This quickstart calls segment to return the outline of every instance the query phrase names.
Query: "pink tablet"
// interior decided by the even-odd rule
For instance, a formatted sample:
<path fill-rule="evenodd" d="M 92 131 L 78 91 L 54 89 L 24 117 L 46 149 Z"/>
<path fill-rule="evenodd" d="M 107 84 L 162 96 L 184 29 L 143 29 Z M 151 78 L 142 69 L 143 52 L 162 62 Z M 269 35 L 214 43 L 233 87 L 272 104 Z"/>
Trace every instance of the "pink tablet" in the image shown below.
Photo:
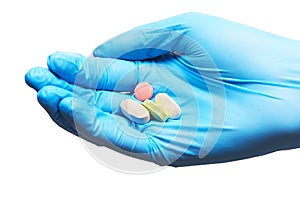
<path fill-rule="evenodd" d="M 134 90 L 134 95 L 138 100 L 143 101 L 147 99 L 150 99 L 152 97 L 153 93 L 153 88 L 149 83 L 145 82 L 139 82 L 141 83 L 137 84 Z"/>

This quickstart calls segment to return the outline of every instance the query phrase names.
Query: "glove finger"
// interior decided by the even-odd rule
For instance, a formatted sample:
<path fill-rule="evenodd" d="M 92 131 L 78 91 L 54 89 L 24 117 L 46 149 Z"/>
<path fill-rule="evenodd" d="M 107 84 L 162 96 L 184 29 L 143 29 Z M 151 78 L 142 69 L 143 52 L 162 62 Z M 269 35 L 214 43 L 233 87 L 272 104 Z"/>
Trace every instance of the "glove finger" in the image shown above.
<path fill-rule="evenodd" d="M 138 27 L 113 38 L 100 45 L 92 52 L 95 57 L 104 57 L 115 58 L 132 61 L 141 61 L 154 58 L 165 55 L 170 55 L 179 58 L 187 66 L 193 70 L 201 70 L 201 73 L 206 76 L 213 76 L 217 70 L 215 64 L 211 57 L 202 45 L 206 43 L 206 41 L 201 43 L 198 34 L 195 34 L 195 14 L 188 14 L 184 15 L 181 15 L 161 21 Z"/>
<path fill-rule="evenodd" d="M 65 89 L 69 91 L 72 91 L 73 89 L 72 85 L 71 85 L 64 80 L 60 79 L 48 70 L 48 69 L 40 67 L 36 67 L 31 69 L 26 73 L 25 77 L 25 81 L 27 85 L 31 87 L 37 91 L 47 85 L 51 85 L 59 87 Z"/>
<path fill-rule="evenodd" d="M 37 97 L 40 104 L 47 112 L 53 121 L 58 125 L 64 129 L 76 135 L 77 135 L 77 132 L 71 124 L 63 118 L 59 112 L 58 107 L 59 103 L 63 98 L 68 97 L 72 97 L 72 93 L 69 91 L 53 86 L 45 86 L 39 90 L 37 94 Z"/>
<path fill-rule="evenodd" d="M 184 53 L 184 51 L 176 44 L 184 38 L 185 33 L 189 31 L 188 27 L 180 25 L 175 25 L 168 27 L 163 28 L 151 27 L 140 27 L 129 31 L 115 37 L 99 46 L 92 52 L 95 57 L 103 57 L 118 58 L 126 60 L 144 60 L 154 58 L 159 56 L 165 54 L 172 52 Z"/>
<path fill-rule="evenodd" d="M 70 98 L 66 97 L 59 104 L 59 110 L 61 114 L 67 121 L 75 126 L 79 136 L 86 140 L 91 142 L 97 145 L 103 145 L 108 147 L 119 152 L 135 157 L 139 157 L 147 160 L 151 160 L 149 157 L 149 137 L 145 134 L 139 131 L 132 127 L 132 123 L 128 120 L 122 117 L 104 112 L 93 105 L 89 104 L 82 100 L 77 98 Z"/>
<path fill-rule="evenodd" d="M 48 65 L 49 69 L 63 79 L 70 83 L 81 86 L 85 88 L 102 90 L 127 91 L 133 91 L 134 87 L 138 80 L 138 73 L 137 68 L 134 62 L 132 62 L 121 60 L 109 58 L 99 58 L 91 57 L 85 58 L 78 54 L 63 52 L 56 52 L 48 57 Z"/>
<path fill-rule="evenodd" d="M 120 104 L 122 100 L 127 99 L 132 97 L 128 95 L 121 93 L 109 91 L 97 91 L 83 88 L 79 87 L 74 87 L 74 88 L 73 92 L 75 97 L 79 98 L 84 101 L 90 104 L 95 106 L 99 109 L 100 109 L 104 112 L 106 112 L 120 115 L 121 113 L 119 109 Z"/>
<path fill-rule="evenodd" d="M 129 95 L 108 91 L 97 91 L 83 88 L 79 86 L 74 86 L 59 78 L 55 76 L 52 72 L 45 68 L 38 67 L 32 69 L 26 74 L 25 79 L 27 84 L 32 87 L 39 92 L 38 95 L 38 99 L 42 102 L 48 102 L 45 104 L 52 103 L 56 103 L 51 101 L 52 96 L 55 96 L 55 98 L 63 98 L 67 94 L 70 96 L 75 95 L 79 98 L 81 98 L 91 104 L 93 104 L 105 112 L 119 114 L 119 105 L 121 101 L 125 99 L 130 97 Z M 42 88 L 44 88 L 40 91 L 38 91 Z"/>
<path fill-rule="evenodd" d="M 115 37 L 100 45 L 92 52 L 95 57 L 105 57 L 118 58 L 126 60 L 144 60 L 154 58 L 165 54 L 172 53 L 176 55 L 180 55 L 183 57 L 189 62 L 193 64 L 201 64 L 201 66 L 208 65 L 208 68 L 212 64 L 210 59 L 206 52 L 199 42 L 198 34 L 194 34 L 194 20 L 200 17 L 194 13 L 190 13 L 186 14 L 180 15 L 152 23 L 140 26 Z"/>
<path fill-rule="evenodd" d="M 46 86 L 54 86 L 82 96 L 88 93 L 88 91 L 91 95 L 93 92 L 79 86 L 75 86 L 58 77 L 48 69 L 46 68 L 39 67 L 35 67 L 35 68 L 30 69 L 25 76 L 25 82 L 31 87 L 37 91 Z"/>

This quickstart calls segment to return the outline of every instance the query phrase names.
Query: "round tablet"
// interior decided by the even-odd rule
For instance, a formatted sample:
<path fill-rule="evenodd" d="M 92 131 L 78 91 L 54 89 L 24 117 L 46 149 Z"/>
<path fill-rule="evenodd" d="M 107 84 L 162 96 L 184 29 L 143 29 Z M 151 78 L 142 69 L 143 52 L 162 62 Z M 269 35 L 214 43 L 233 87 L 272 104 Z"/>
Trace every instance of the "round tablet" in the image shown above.
<path fill-rule="evenodd" d="M 147 99 L 150 99 L 152 97 L 153 93 L 153 88 L 149 83 L 145 82 L 139 82 L 141 83 L 137 84 L 134 90 L 134 95 L 138 100 L 143 101 Z"/>

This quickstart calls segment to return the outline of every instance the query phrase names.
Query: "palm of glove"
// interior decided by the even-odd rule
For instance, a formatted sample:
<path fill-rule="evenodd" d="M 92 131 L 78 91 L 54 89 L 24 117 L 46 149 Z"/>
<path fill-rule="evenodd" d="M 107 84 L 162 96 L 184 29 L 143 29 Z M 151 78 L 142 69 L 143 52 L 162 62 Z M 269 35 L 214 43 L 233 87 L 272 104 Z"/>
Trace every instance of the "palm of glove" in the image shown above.
<path fill-rule="evenodd" d="M 279 45 L 295 50 L 299 49 L 299 44 L 295 45 L 288 40 L 220 19 L 198 14 L 187 14 L 135 29 L 117 37 L 98 47 L 94 52 L 94 57 L 86 59 L 78 54 L 58 53 L 51 55 L 48 60 L 49 70 L 41 68 L 33 68 L 26 76 L 27 83 L 38 91 L 38 100 L 56 123 L 65 129 L 95 144 L 102 145 L 129 155 L 163 165 L 179 166 L 230 161 L 260 155 L 281 149 L 299 147 L 299 126 L 293 126 L 300 118 L 297 103 L 294 98 L 299 97 L 299 82 L 290 80 L 294 77 L 290 73 L 287 80 L 280 79 L 279 74 L 284 74 L 295 67 L 294 63 L 289 61 L 294 54 L 285 54 L 279 51 L 272 53 L 274 46 Z M 154 120 L 144 125 L 135 124 L 120 114 L 119 103 L 125 98 L 130 98 L 132 94 L 124 94 L 119 92 L 132 92 L 136 83 L 146 81 L 153 85 L 155 93 L 166 92 L 180 104 L 182 111 L 182 118 L 161 123 Z M 223 37 L 216 34 L 222 29 Z M 256 49 L 262 49 L 267 52 L 263 54 Z M 284 61 L 276 63 L 278 56 Z M 284 68 L 287 64 L 291 68 Z M 294 73 L 299 75 L 299 70 Z"/>

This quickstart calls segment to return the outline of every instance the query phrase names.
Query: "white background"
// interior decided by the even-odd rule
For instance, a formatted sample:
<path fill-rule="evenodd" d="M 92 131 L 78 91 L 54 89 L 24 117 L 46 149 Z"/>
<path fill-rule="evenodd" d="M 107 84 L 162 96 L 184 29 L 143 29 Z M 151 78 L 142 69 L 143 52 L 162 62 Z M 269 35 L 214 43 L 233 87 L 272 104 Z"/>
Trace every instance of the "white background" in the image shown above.
<path fill-rule="evenodd" d="M 0 48 L 1 54 L 0 79 L 1 95 L 0 114 L 1 118 L 0 159 L 0 199 L 77 199 L 81 198 L 94 199 L 206 199 L 299 199 L 300 164 L 299 159 L 300 153 L 299 149 L 274 153 L 261 157 L 235 162 L 223 164 L 177 168 L 168 168 L 155 173 L 140 175 L 131 175 L 118 172 L 104 166 L 95 160 L 85 149 L 79 139 L 56 126 L 36 101 L 36 92 L 25 85 L 24 78 L 26 71 L 35 66 L 46 66 L 46 60 L 48 55 L 58 50 L 77 52 L 87 55 L 99 44 L 110 38 L 135 26 L 162 19 L 185 12 L 194 11 L 211 14 L 253 26 L 274 33 L 295 39 L 300 40 L 300 28 L 299 24 L 300 14 L 297 1 L 257 1 L 177 0 L 167 1 L 161 0 L 137 1 L 129 0 L 121 1 L 113 0 L 105 1 L 95 0 L 69 1 L 55 0 L 47 1 L 29 0 L 25 1 L 17 0 L 0 2 Z"/>

